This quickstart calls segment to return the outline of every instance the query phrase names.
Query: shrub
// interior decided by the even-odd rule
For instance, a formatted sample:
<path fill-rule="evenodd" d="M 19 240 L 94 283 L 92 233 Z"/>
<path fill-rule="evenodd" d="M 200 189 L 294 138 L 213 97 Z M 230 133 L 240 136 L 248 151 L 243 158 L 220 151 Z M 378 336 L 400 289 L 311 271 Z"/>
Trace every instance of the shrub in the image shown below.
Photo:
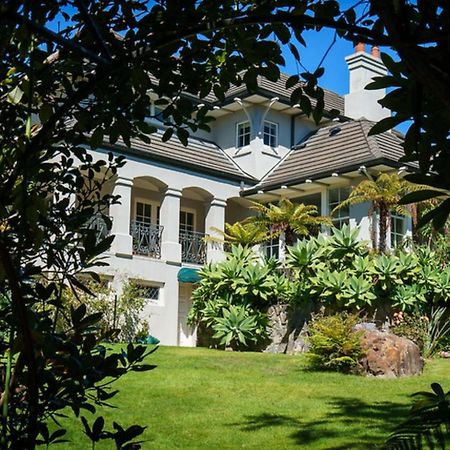
<path fill-rule="evenodd" d="M 313 368 L 337 371 L 346 373 L 351 372 L 357 372 L 359 368 L 359 362 L 363 354 L 360 341 L 362 331 L 355 331 L 354 327 L 358 322 L 358 316 L 344 313 L 326 316 L 322 315 L 317 315 L 312 319 L 309 329 L 309 337 L 310 347 L 308 358 Z"/>
<path fill-rule="evenodd" d="M 409 314 L 398 313 L 394 314 L 394 325 L 391 330 L 396 334 L 410 339 L 416 343 L 419 347 L 423 356 L 427 358 L 435 355 L 437 351 L 441 349 L 441 345 L 449 335 L 450 331 L 450 323 L 448 320 L 448 315 L 447 308 L 442 307 L 432 308 L 430 314 L 426 315 L 416 312 Z"/>
<path fill-rule="evenodd" d="M 408 314 L 401 312 L 394 313 L 393 320 L 393 325 L 391 328 L 392 332 L 397 335 L 411 340 L 418 345 L 422 354 L 428 337 L 428 326 L 429 318 L 417 312 Z"/>
<path fill-rule="evenodd" d="M 295 281 L 302 289 L 302 294 L 298 298 L 310 300 L 314 303 L 340 310 L 358 311 L 363 310 L 372 312 L 378 308 L 388 306 L 407 312 L 417 311 L 430 317 L 432 306 L 445 305 L 450 296 L 450 266 L 443 265 L 432 251 L 427 248 L 418 248 L 416 253 L 401 251 L 391 254 L 369 254 L 367 246 L 358 240 L 358 229 L 351 229 L 344 225 L 341 230 L 333 229 L 330 237 L 321 236 L 298 241 L 296 245 L 288 248 L 287 264 Z"/>
<path fill-rule="evenodd" d="M 288 278 L 284 276 L 277 263 L 272 260 L 264 261 L 250 249 L 239 246 L 233 246 L 225 261 L 206 266 L 200 271 L 201 279 L 197 288 L 192 294 L 193 304 L 189 314 L 189 324 L 201 325 L 201 329 L 210 334 L 213 340 L 220 345 L 237 348 L 261 343 L 267 336 L 266 328 L 268 322 L 266 312 L 269 306 L 279 301 L 288 302 L 290 297 L 296 292 Z"/>
<path fill-rule="evenodd" d="M 63 298 L 63 304 L 59 321 L 59 327 L 66 328 L 66 322 L 65 318 L 71 307 L 76 308 L 81 304 L 85 305 L 88 313 L 95 313 L 100 312 L 102 315 L 98 325 L 102 332 L 109 340 L 121 342 L 134 342 L 139 331 L 145 325 L 142 314 L 146 304 L 145 293 L 134 282 L 128 282 L 123 286 L 122 294 L 116 297 L 115 292 L 109 287 L 107 283 L 99 283 L 92 281 L 87 281 L 86 285 L 92 295 L 86 292 L 76 288 L 67 288 Z"/>

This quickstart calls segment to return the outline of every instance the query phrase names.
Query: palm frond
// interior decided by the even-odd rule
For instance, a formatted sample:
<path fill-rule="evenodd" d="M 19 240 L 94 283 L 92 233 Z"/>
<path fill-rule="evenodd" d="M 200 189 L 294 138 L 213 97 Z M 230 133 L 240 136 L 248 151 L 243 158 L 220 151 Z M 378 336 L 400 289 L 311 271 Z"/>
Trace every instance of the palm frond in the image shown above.
<path fill-rule="evenodd" d="M 240 244 L 243 246 L 251 246 L 259 244 L 270 239 L 271 235 L 262 227 L 253 223 L 237 222 L 233 224 L 225 223 L 225 231 L 219 229 L 215 227 L 211 227 L 211 230 L 222 237 L 214 236 L 209 236 L 204 239 L 210 242 Z"/>

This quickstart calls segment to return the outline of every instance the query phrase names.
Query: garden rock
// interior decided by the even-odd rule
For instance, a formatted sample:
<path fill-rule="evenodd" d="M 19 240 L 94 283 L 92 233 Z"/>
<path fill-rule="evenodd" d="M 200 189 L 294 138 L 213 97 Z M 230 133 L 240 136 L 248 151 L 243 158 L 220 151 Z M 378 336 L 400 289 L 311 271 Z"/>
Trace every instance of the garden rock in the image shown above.
<path fill-rule="evenodd" d="M 419 347 L 415 343 L 410 340 L 385 331 L 371 330 L 364 330 L 361 339 L 362 348 L 365 354 L 361 362 L 364 371 L 369 375 L 387 377 L 395 377 L 420 374 L 423 369 L 423 360 L 420 355 Z"/>

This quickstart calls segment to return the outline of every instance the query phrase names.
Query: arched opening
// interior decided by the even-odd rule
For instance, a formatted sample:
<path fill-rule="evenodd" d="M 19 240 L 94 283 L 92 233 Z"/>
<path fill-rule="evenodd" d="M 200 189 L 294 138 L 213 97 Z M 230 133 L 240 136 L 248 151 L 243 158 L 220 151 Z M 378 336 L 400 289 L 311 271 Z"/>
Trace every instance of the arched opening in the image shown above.
<path fill-rule="evenodd" d="M 133 184 L 131 198 L 131 215 L 130 232 L 133 239 L 133 253 L 139 255 L 160 258 L 161 254 L 161 241 L 163 228 L 160 223 L 160 210 L 164 192 L 167 189 L 167 185 L 157 178 L 146 176 L 133 178 Z"/>
<path fill-rule="evenodd" d="M 205 223 L 206 215 L 212 199 L 213 195 L 204 189 L 199 187 L 187 187 L 182 190 L 182 195 L 180 204 L 179 233 L 182 255 L 182 261 L 197 264 L 205 264 L 207 256 L 207 236 L 208 232 L 205 228 Z"/>

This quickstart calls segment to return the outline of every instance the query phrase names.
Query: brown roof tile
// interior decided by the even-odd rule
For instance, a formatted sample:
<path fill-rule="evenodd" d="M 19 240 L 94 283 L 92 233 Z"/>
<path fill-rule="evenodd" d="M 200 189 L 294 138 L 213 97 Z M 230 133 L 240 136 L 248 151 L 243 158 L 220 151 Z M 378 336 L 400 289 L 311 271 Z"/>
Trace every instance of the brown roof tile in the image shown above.
<path fill-rule="evenodd" d="M 387 132 L 372 136 L 367 135 L 373 123 L 362 118 L 361 120 L 335 124 L 321 128 L 313 135 L 300 145 L 293 148 L 262 180 L 254 189 L 261 189 L 296 182 L 321 175 L 329 174 L 368 163 L 371 161 L 382 160 L 398 163 L 399 159 L 404 155 L 401 138 L 393 133 Z"/>
<path fill-rule="evenodd" d="M 286 88 L 286 82 L 290 75 L 284 74 L 282 73 L 278 81 L 276 82 L 271 81 L 261 76 L 258 76 L 258 93 L 262 94 L 267 93 L 272 97 L 277 96 L 284 102 L 289 103 L 291 94 L 297 86 L 287 89 Z M 324 90 L 325 111 L 329 111 L 336 108 L 342 116 L 344 113 L 344 98 L 336 93 L 325 89 Z M 243 84 L 239 86 L 233 86 L 226 92 L 225 97 L 227 99 L 233 98 L 240 95 L 249 95 L 246 85 Z M 213 93 L 210 93 L 205 99 L 211 102 L 220 105 L 220 103 Z M 315 100 L 311 98 L 313 106 L 315 104 Z"/>
<path fill-rule="evenodd" d="M 211 141 L 203 140 L 198 138 L 190 137 L 188 146 L 186 147 L 174 136 L 168 141 L 164 143 L 161 139 L 163 133 L 159 132 L 151 135 L 151 141 L 149 144 L 137 139 L 131 139 L 131 149 L 127 149 L 127 151 L 137 152 L 150 159 L 163 160 L 184 167 L 208 173 L 216 174 L 222 178 L 227 178 L 250 181 L 255 179 L 241 169 L 221 148 Z"/>

